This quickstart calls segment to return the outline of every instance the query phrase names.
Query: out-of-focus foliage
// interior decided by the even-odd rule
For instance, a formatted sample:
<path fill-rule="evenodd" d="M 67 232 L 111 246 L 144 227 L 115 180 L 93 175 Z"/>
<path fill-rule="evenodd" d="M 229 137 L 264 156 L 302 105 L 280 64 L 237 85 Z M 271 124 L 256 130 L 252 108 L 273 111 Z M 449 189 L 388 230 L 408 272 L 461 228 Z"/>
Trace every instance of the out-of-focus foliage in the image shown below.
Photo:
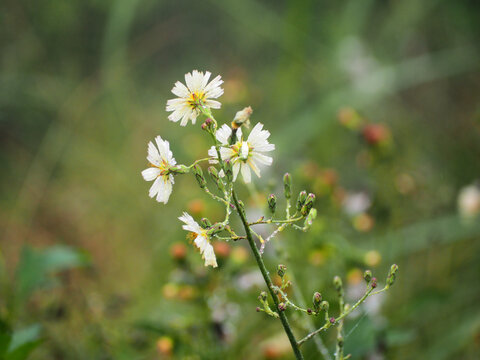
<path fill-rule="evenodd" d="M 176 218 L 185 208 L 196 217 L 221 218 L 223 209 L 196 190 L 193 177 L 178 177 L 169 205 L 160 205 L 147 197 L 148 187 L 139 174 L 146 164 L 146 143 L 159 133 L 170 141 L 175 157 L 186 163 L 203 156 L 210 143 L 197 126 L 182 128 L 168 121 L 164 107 L 173 83 L 193 68 L 223 75 L 225 92 L 216 118 L 229 123 L 237 111 L 250 104 L 254 110 L 252 121 L 263 121 L 276 147 L 274 163 L 254 189 L 241 189 L 252 216 L 259 215 L 270 192 L 281 193 L 281 176 L 287 170 L 293 173 L 295 191 L 305 190 L 317 193 L 319 217 L 309 234 L 286 233 L 271 243 L 265 257 L 272 272 L 280 261 L 287 265 L 296 289 L 295 300 L 308 302 L 316 289 L 333 301 L 332 277 L 337 274 L 345 278 L 349 302 L 358 295 L 363 269 L 370 268 L 380 276 L 393 261 L 401 266 L 396 285 L 388 293 L 371 302 L 346 323 L 346 349 L 354 358 L 421 359 L 475 359 L 480 351 L 480 313 L 476 304 L 480 294 L 480 231 L 474 198 L 469 205 L 471 217 L 457 216 L 457 194 L 479 178 L 480 5 L 474 1 L 443 1 L 429 0 L 320 2 L 311 0 L 267 1 L 125 1 L 5 1 L 0 4 L 0 218 L 2 269 L 0 353 L 39 344 L 31 354 L 31 359 L 232 359 L 291 358 L 278 322 L 255 312 L 257 294 L 263 287 L 247 248 L 241 242 L 215 245 L 220 262 L 217 270 L 206 269 L 185 236 Z M 298 337 L 306 333 L 310 322 L 289 312 Z M 307 358 L 319 358 L 319 351 L 313 342 L 303 347 Z M 328 335 L 322 339 L 332 354 L 334 340 Z M 84 264 L 89 257 L 91 266 L 69 270 Z"/>

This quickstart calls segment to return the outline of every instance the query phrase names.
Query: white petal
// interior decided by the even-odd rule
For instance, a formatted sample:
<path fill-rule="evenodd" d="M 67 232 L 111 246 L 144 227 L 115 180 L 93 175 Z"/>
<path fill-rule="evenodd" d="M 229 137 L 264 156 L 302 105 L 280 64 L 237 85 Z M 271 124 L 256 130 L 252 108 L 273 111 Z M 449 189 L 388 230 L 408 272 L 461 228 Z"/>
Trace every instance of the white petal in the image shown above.
<path fill-rule="evenodd" d="M 230 127 L 225 124 L 223 126 L 218 129 L 216 133 L 216 137 L 219 142 L 224 145 L 228 145 L 228 138 L 231 136 L 232 130 Z"/>
<path fill-rule="evenodd" d="M 160 173 L 160 169 L 159 169 L 155 167 L 151 167 L 142 171 L 142 175 L 145 181 L 152 181 L 157 178 Z"/>
<path fill-rule="evenodd" d="M 251 182 L 251 175 L 250 168 L 247 164 L 243 163 L 241 166 L 241 171 L 243 178 L 246 184 Z"/>
<path fill-rule="evenodd" d="M 240 158 L 244 160 L 248 159 L 249 149 L 248 143 L 244 141 L 245 142 L 242 142 L 240 150 Z"/>
<path fill-rule="evenodd" d="M 195 223 L 195 221 L 191 215 L 184 211 L 183 215 L 178 218 L 180 220 L 186 224 L 181 227 L 185 230 L 196 233 L 200 233 L 200 227 L 196 221 Z"/>
<path fill-rule="evenodd" d="M 205 237 L 201 235 L 199 235 L 195 238 L 194 243 L 199 249 L 202 255 L 205 249 L 208 244 L 208 239 Z"/>
<path fill-rule="evenodd" d="M 233 181 L 236 181 L 238 174 L 240 170 L 240 164 L 239 162 L 235 162 L 232 167 L 233 177 Z"/>
<path fill-rule="evenodd" d="M 220 109 L 221 107 L 221 103 L 219 101 L 211 100 L 206 100 L 205 102 L 206 106 L 215 109 Z"/>
<path fill-rule="evenodd" d="M 205 266 L 210 266 L 214 267 L 214 268 L 218 266 L 216 260 L 216 258 L 213 247 L 210 243 L 207 243 L 203 253 L 203 256 L 205 260 Z"/>
<path fill-rule="evenodd" d="M 261 177 L 260 173 L 260 169 L 259 171 L 258 167 L 253 158 L 252 158 L 248 160 L 248 164 L 258 177 Z"/>
<path fill-rule="evenodd" d="M 148 146 L 148 152 L 147 159 L 150 163 L 158 166 L 159 164 L 160 166 L 161 159 L 160 155 L 157 149 L 153 143 L 149 141 Z"/>
<path fill-rule="evenodd" d="M 189 96 L 189 92 L 187 87 L 179 81 L 178 80 L 175 84 L 175 85 L 171 91 L 173 94 L 179 97 L 187 97 Z"/>
<path fill-rule="evenodd" d="M 254 151 L 252 151 L 251 156 L 252 154 L 252 159 L 253 159 L 258 162 L 269 166 L 271 165 L 273 161 L 272 157 L 270 157 Z"/>
<path fill-rule="evenodd" d="M 150 188 L 149 191 L 149 196 L 152 198 L 156 196 L 158 192 L 162 182 L 163 181 L 161 177 L 158 177 L 154 182 Z"/>

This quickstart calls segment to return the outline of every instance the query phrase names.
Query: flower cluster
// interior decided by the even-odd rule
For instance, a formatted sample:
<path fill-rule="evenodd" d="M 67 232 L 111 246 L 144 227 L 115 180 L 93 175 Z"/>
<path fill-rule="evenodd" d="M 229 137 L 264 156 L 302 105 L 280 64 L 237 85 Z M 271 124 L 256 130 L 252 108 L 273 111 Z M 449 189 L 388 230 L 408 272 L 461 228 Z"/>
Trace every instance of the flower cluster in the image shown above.
<path fill-rule="evenodd" d="M 148 195 L 166 205 L 172 192 L 175 176 L 192 172 L 200 188 L 210 197 L 225 206 L 225 216 L 223 220 L 212 223 L 208 218 L 202 218 L 199 224 L 189 213 L 185 212 L 178 218 L 183 224 L 182 228 L 188 232 L 187 237 L 201 254 L 205 266 L 218 267 L 213 241 L 247 241 L 263 277 L 273 305 L 269 304 L 268 295 L 265 291 L 261 293 L 259 299 L 262 305 L 256 309 L 281 320 L 293 351 L 297 359 L 303 359 L 299 347 L 315 335 L 333 326 L 337 327 L 337 359 L 347 359 L 343 355 L 343 319 L 364 302 L 367 297 L 385 291 L 394 283 L 398 267 L 393 265 L 386 280 L 386 286 L 381 290 L 374 290 L 377 286 L 377 280 L 367 271 L 364 276 L 368 287 L 363 297 L 352 306 L 345 304 L 341 279 L 337 276 L 333 281 L 339 297 L 340 312 L 337 317 L 328 317 L 328 302 L 323 301 L 320 293 L 316 292 L 313 297 L 313 308 L 303 308 L 296 305 L 289 299 L 287 289 L 293 283 L 285 278 L 286 266 L 280 265 L 276 271 L 282 282 L 280 286 L 274 285 L 262 258 L 265 246 L 273 238 L 286 229 L 294 229 L 306 232 L 311 228 L 317 216 L 317 211 L 314 207 L 316 196 L 312 193 L 300 191 L 294 203 L 292 177 L 287 172 L 283 178 L 283 195 L 286 204 L 284 215 L 280 214 L 277 204 L 277 195 L 271 194 L 267 197 L 268 213 L 255 221 L 248 221 L 244 204 L 238 197 L 235 188 L 239 173 L 246 184 L 252 182 L 252 172 L 260 178 L 262 167 L 272 165 L 273 159 L 269 154 L 275 150 L 275 145 L 269 142 L 270 133 L 262 123 L 256 123 L 247 135 L 243 133 L 250 127 L 251 107 L 247 107 L 237 112 L 233 118 L 230 125 L 224 124 L 220 126 L 212 113 L 212 109 L 220 109 L 221 103 L 217 100 L 223 93 L 221 75 L 209 82 L 211 73 L 195 71 L 185 74 L 185 84 L 176 82 L 171 92 L 178 97 L 167 101 L 166 111 L 171 112 L 168 119 L 185 127 L 190 120 L 194 125 L 199 117 L 203 116 L 205 120 L 200 128 L 211 137 L 213 144 L 206 152 L 208 157 L 194 161 L 191 165 L 178 164 L 172 154 L 169 142 L 157 136 L 154 142 L 149 142 L 147 160 L 150 166 L 141 172 L 145 181 L 153 181 Z M 325 317 L 325 324 L 299 341 L 295 339 L 285 314 L 289 308 L 315 316 L 323 313 Z M 242 222 L 244 235 L 237 233 L 230 224 L 231 213 L 236 213 Z M 216 189 L 211 191 L 201 166 L 201 162 L 209 162 L 208 173 Z M 258 225 L 269 225 L 274 228 L 268 236 L 258 234 L 254 229 Z"/>

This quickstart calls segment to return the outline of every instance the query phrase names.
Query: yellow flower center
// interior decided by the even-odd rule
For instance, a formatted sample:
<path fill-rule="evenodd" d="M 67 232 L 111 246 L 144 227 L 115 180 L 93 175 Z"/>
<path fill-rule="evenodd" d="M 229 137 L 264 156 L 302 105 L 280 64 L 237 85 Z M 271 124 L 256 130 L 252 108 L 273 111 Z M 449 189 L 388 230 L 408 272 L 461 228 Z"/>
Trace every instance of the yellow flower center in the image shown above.
<path fill-rule="evenodd" d="M 167 171 L 169 170 L 169 167 L 165 160 L 161 160 L 163 161 L 159 164 L 161 165 L 157 165 L 150 163 L 150 166 L 153 167 L 158 168 L 160 171 L 159 175 L 157 177 L 163 176 L 167 175 Z"/>
<path fill-rule="evenodd" d="M 205 102 L 206 98 L 205 94 L 204 92 L 200 92 L 194 91 L 196 92 L 190 93 L 190 96 L 187 102 L 192 109 L 196 109 L 199 105 Z"/>

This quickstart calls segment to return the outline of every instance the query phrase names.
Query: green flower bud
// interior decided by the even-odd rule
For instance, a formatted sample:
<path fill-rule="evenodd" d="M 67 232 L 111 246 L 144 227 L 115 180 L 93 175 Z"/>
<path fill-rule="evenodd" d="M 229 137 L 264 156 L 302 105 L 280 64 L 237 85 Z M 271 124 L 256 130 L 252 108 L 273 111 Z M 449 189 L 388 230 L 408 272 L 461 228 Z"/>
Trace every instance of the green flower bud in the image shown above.
<path fill-rule="evenodd" d="M 284 186 L 284 194 L 286 199 L 290 199 L 292 194 L 292 179 L 290 174 L 288 173 L 286 173 L 283 178 Z"/>
<path fill-rule="evenodd" d="M 225 175 L 226 179 L 230 182 L 231 182 L 233 178 L 233 174 L 231 161 L 227 159 L 227 160 L 224 161 Z"/>
<path fill-rule="evenodd" d="M 279 266 L 278 264 L 277 270 L 277 274 L 281 277 L 283 277 L 285 275 L 286 269 L 287 269 L 285 265 L 281 264 Z"/>
<path fill-rule="evenodd" d="M 313 295 L 312 301 L 315 311 L 317 311 L 318 312 L 320 308 L 320 304 L 322 300 L 322 296 L 319 292 L 315 292 Z"/>
<path fill-rule="evenodd" d="M 281 312 L 285 311 L 287 307 L 285 303 L 281 302 L 280 304 L 279 302 L 278 309 Z"/>
<path fill-rule="evenodd" d="M 271 215 L 275 214 L 277 201 L 276 196 L 274 194 L 270 194 L 267 199 L 268 204 L 270 211 L 273 214 Z"/>
<path fill-rule="evenodd" d="M 206 181 L 203 175 L 203 172 L 201 168 L 198 164 L 195 164 L 193 167 L 193 171 L 195 175 L 197 181 L 200 187 L 200 188 L 204 189 L 206 186 Z"/>
<path fill-rule="evenodd" d="M 302 206 L 301 211 L 302 215 L 305 216 L 309 213 L 313 206 L 316 198 L 314 194 L 313 193 L 309 193 L 307 197 L 304 205 Z"/>
<path fill-rule="evenodd" d="M 220 178 L 217 170 L 214 166 L 210 166 L 208 169 L 208 172 L 213 181 L 216 185 L 220 191 L 224 192 L 225 188 L 223 182 Z"/>
<path fill-rule="evenodd" d="M 339 296 L 343 296 L 343 284 L 341 278 L 339 276 L 335 276 L 333 282 L 335 288 L 339 295 Z"/>
<path fill-rule="evenodd" d="M 204 228 L 209 228 L 213 225 L 212 224 L 208 218 L 203 218 L 201 219 L 201 223 L 200 225 Z"/>
<path fill-rule="evenodd" d="M 312 208 L 309 213 L 305 220 L 304 225 L 307 229 L 308 228 L 312 225 L 314 220 L 317 216 L 317 210 L 313 208 Z"/>
<path fill-rule="evenodd" d="M 268 300 L 267 299 L 267 293 L 264 291 L 262 291 L 259 296 L 259 300 L 264 301 Z"/>
<path fill-rule="evenodd" d="M 220 223 L 214 223 L 207 232 L 207 234 L 211 236 L 216 234 L 224 230 L 224 225 Z"/>
<path fill-rule="evenodd" d="M 301 191 L 303 192 L 300 192 L 298 197 L 297 200 L 297 204 L 296 206 L 298 211 L 301 211 L 302 208 L 305 203 L 307 196 L 307 192 L 305 191 Z"/>
<path fill-rule="evenodd" d="M 327 312 L 329 309 L 329 303 L 326 301 L 322 301 L 320 304 L 320 309 L 323 311 Z"/>
<path fill-rule="evenodd" d="M 387 281 L 386 281 L 388 286 L 392 286 L 394 283 L 396 279 L 396 274 L 398 270 L 398 265 L 394 264 L 393 264 L 390 269 L 390 271 L 387 277 Z"/>
<path fill-rule="evenodd" d="M 364 273 L 364 278 L 367 283 L 367 284 L 371 281 L 372 277 L 372 273 L 371 270 L 366 270 Z"/>

